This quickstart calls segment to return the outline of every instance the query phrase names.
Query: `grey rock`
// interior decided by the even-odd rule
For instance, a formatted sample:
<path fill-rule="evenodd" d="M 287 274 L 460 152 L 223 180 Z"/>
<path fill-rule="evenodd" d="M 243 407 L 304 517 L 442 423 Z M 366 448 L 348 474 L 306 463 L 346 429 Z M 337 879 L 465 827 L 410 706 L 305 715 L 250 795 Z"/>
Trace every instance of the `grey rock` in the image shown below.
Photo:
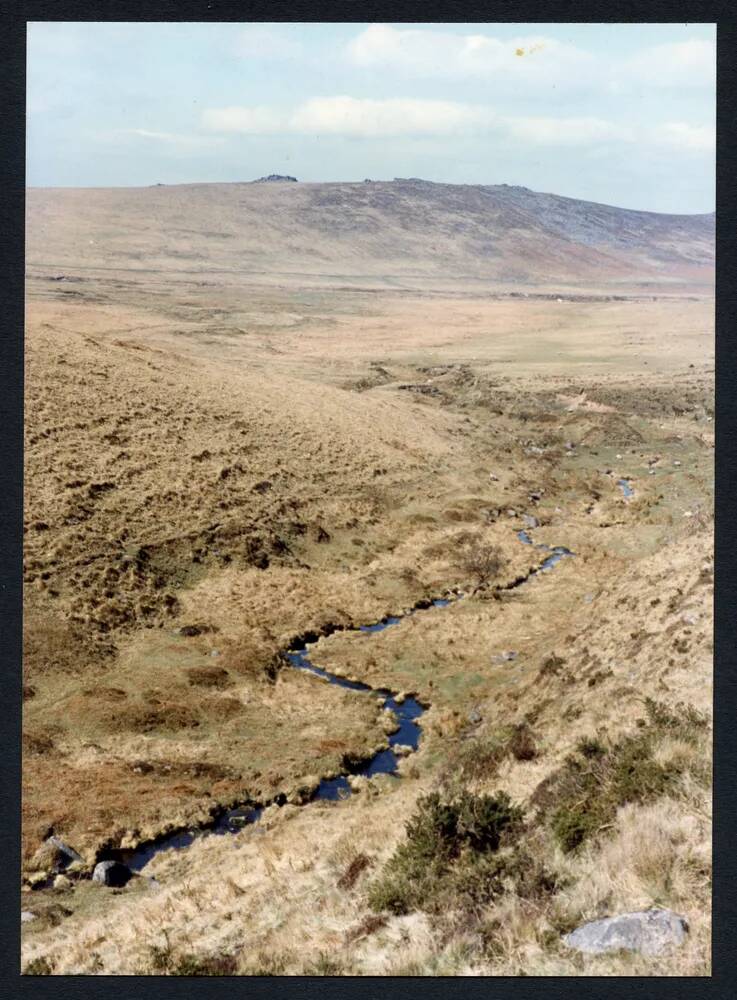
<path fill-rule="evenodd" d="M 492 661 L 497 663 L 508 662 L 515 660 L 517 656 L 517 652 L 513 651 L 505 651 L 493 657 Z"/>
<path fill-rule="evenodd" d="M 99 862 L 95 867 L 92 877 L 93 881 L 109 887 L 121 887 L 127 884 L 133 874 L 129 868 L 120 862 L 112 860 Z"/>
<path fill-rule="evenodd" d="M 48 837 L 46 843 L 55 848 L 63 855 L 71 861 L 82 861 L 82 857 L 77 852 L 55 836 L 53 835 Z"/>
<path fill-rule="evenodd" d="M 32 921 L 36 919 L 37 915 L 30 911 L 21 911 L 21 922 L 24 923 Z"/>
<path fill-rule="evenodd" d="M 482 715 L 476 707 L 469 712 L 467 717 L 469 722 L 474 725 L 480 723 L 482 719 Z"/>
<path fill-rule="evenodd" d="M 521 517 L 526 527 L 531 528 L 536 528 L 539 526 L 539 522 L 537 518 L 531 515 L 525 514 Z"/>
<path fill-rule="evenodd" d="M 682 944 L 688 931 L 688 924 L 685 918 L 668 909 L 654 909 L 645 911 L 622 914 L 584 924 L 563 938 L 564 942 L 570 948 L 589 954 L 600 954 L 621 949 L 640 952 L 645 955 L 656 955 L 669 946 Z"/>
<path fill-rule="evenodd" d="M 297 178 L 293 176 L 289 175 L 270 174 L 265 176 L 258 178 L 255 183 L 264 182 L 281 182 L 285 181 L 292 182 L 297 182 Z"/>

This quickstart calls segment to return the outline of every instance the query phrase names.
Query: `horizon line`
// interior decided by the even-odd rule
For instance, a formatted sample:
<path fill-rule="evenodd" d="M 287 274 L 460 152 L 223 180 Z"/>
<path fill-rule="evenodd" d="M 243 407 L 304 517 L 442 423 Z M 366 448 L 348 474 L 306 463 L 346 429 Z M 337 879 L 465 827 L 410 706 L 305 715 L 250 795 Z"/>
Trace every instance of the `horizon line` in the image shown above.
<path fill-rule="evenodd" d="M 704 217 L 716 214 L 716 208 L 703 212 L 666 212 L 649 209 L 632 208 L 607 202 L 596 201 L 586 198 L 560 194 L 550 191 L 539 191 L 524 185 L 502 182 L 494 183 L 437 181 L 416 177 L 396 177 L 389 179 L 365 178 L 358 180 L 335 180 L 301 181 L 297 178 L 287 179 L 289 175 L 274 175 L 284 177 L 284 180 L 269 180 L 265 178 L 256 178 L 249 180 L 154 182 L 146 184 L 94 184 L 82 185 L 60 184 L 25 184 L 25 190 L 51 191 L 56 190 L 76 191 L 93 190 L 146 190 L 158 187 L 195 187 L 266 184 L 303 185 L 351 185 L 413 183 L 453 187 L 506 188 L 528 191 L 534 194 L 543 195 L 631 212 L 661 216 Z"/>

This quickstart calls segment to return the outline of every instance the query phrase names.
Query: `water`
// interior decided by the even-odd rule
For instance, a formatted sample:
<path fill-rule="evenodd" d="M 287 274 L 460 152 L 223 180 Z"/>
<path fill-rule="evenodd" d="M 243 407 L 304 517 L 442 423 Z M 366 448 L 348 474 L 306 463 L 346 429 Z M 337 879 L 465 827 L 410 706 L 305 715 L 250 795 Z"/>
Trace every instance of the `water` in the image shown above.
<path fill-rule="evenodd" d="M 341 677 L 313 664 L 309 657 L 310 642 L 288 651 L 285 655 L 293 668 L 310 673 L 331 684 L 362 694 L 369 694 L 382 699 L 382 707 L 395 713 L 398 729 L 388 737 L 389 745 L 355 766 L 346 765 L 346 773 L 321 780 L 311 799 L 335 802 L 349 797 L 352 793 L 349 777 L 354 775 L 370 778 L 382 773 L 397 778 L 398 757 L 393 748 L 402 745 L 417 751 L 421 737 L 420 719 L 425 710 L 416 698 L 409 696 L 397 703 L 398 694 L 384 688 L 375 689 L 366 683 Z M 171 849 L 180 850 L 189 847 L 197 837 L 234 833 L 246 826 L 257 824 L 266 806 L 256 803 L 243 803 L 235 808 L 221 812 L 208 829 L 183 831 L 164 835 L 134 850 L 113 850 L 99 854 L 98 860 L 114 859 L 123 861 L 134 871 L 141 871 L 157 853 Z M 444 608 L 464 596 L 461 592 L 449 596 L 420 602 L 403 616 L 388 616 L 378 622 L 345 630 L 354 632 L 377 633 L 401 623 L 405 617 L 434 608 Z M 540 566 L 509 587 L 518 586 L 537 573 L 549 571 L 561 559 L 575 554 L 565 547 L 536 544 L 525 530 L 516 533 L 520 541 L 551 553 Z M 287 796 L 281 794 L 273 800 L 276 805 L 284 805 Z"/>
<path fill-rule="evenodd" d="M 392 693 L 384 689 L 373 689 L 367 684 L 340 677 L 314 665 L 308 658 L 308 647 L 288 652 L 287 657 L 295 668 L 309 672 L 337 686 L 362 693 L 371 693 L 382 698 L 382 707 L 391 710 L 396 716 L 399 728 L 389 736 L 389 746 L 373 755 L 367 762 L 350 769 L 349 774 L 369 778 L 379 774 L 397 775 L 398 759 L 392 747 L 399 745 L 409 746 L 414 750 L 418 748 L 421 732 L 417 720 L 423 713 L 424 709 L 416 699 L 408 696 L 400 704 Z M 314 795 L 313 799 L 333 801 L 346 798 L 352 793 L 347 774 L 338 777 L 322 779 Z M 377 632 L 402 622 L 401 617 L 388 617 L 381 622 L 361 627 L 356 631 Z M 441 606 L 448 605 L 447 599 Z"/>
<path fill-rule="evenodd" d="M 622 478 L 617 480 L 617 484 L 620 488 L 625 498 L 633 497 L 634 493 L 634 490 L 630 483 L 627 479 Z"/>
<path fill-rule="evenodd" d="M 551 553 L 536 570 L 531 571 L 531 575 L 542 572 L 546 572 L 555 566 L 564 557 L 575 555 L 571 550 L 564 546 L 554 546 L 552 547 L 542 543 L 534 543 L 528 532 L 524 530 L 517 531 L 517 537 L 523 544 L 534 545 L 535 548 L 547 551 Z"/>

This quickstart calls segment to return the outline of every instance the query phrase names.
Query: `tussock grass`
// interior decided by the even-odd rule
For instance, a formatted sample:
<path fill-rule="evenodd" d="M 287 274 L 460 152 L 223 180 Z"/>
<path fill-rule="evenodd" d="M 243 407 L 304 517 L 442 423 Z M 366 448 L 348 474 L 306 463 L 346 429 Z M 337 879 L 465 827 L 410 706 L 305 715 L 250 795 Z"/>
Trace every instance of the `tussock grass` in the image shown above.
<path fill-rule="evenodd" d="M 689 772 L 706 781 L 708 776 L 701 760 L 695 752 L 708 732 L 708 720 L 689 706 L 680 706 L 672 710 L 649 698 L 645 700 L 646 717 L 638 720 L 639 728 L 636 732 L 610 744 L 588 737 L 581 738 L 562 767 L 542 782 L 532 797 L 532 802 L 546 818 L 563 851 L 571 851 L 613 823 L 618 808 L 628 803 L 645 802 L 674 793 L 681 778 Z M 675 736 L 680 740 L 682 750 L 656 756 L 656 750 L 667 739 L 671 744 Z"/>

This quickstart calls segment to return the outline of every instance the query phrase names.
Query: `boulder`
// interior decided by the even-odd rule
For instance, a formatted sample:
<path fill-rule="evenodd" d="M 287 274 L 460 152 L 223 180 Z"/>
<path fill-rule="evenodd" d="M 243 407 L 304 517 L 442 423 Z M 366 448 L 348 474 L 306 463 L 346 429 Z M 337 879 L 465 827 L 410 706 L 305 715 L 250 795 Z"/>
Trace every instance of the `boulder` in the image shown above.
<path fill-rule="evenodd" d="M 688 931 L 688 924 L 685 918 L 668 909 L 652 909 L 647 911 L 627 913 L 587 923 L 582 925 L 564 937 L 564 943 L 572 949 L 589 954 L 599 954 L 620 950 L 636 951 L 644 955 L 656 955 L 668 947 L 682 944 Z"/>
<path fill-rule="evenodd" d="M 109 887 L 120 887 L 125 886 L 132 877 L 132 872 L 127 866 L 120 862 L 112 860 L 98 862 L 94 869 L 92 877 L 93 881 Z"/>
<path fill-rule="evenodd" d="M 44 842 L 31 859 L 30 866 L 35 871 L 50 871 L 57 873 L 65 869 L 70 863 L 83 861 L 80 855 L 56 836 L 50 835 Z"/>
<path fill-rule="evenodd" d="M 522 517 L 523 522 L 527 528 L 535 528 L 539 527 L 539 522 L 537 518 L 531 515 L 525 514 Z"/>
<path fill-rule="evenodd" d="M 21 911 L 21 922 L 24 923 L 32 921 L 36 919 L 36 914 L 30 911 Z"/>
<path fill-rule="evenodd" d="M 65 874 L 59 874 L 55 876 L 53 883 L 53 888 L 59 890 L 63 890 L 71 888 L 72 882 Z"/>

